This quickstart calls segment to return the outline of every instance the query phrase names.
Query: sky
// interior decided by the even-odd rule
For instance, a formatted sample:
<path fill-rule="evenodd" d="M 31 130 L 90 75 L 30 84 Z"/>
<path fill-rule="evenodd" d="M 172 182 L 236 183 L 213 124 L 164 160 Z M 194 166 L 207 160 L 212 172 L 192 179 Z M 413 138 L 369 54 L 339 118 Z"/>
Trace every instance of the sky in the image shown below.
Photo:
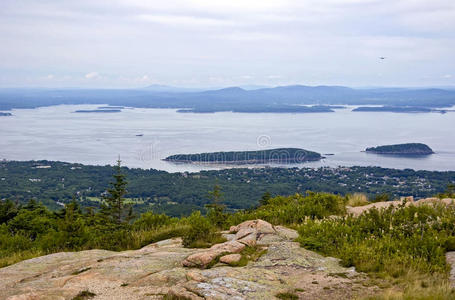
<path fill-rule="evenodd" d="M 43 87 L 136 88 L 155 84 L 197 88 L 257 85 L 275 86 L 296 84 L 311 85 L 342 85 L 356 87 L 383 86 L 455 86 L 455 0 L 206 0 L 38 0 L 0 0 L 0 87 Z"/>

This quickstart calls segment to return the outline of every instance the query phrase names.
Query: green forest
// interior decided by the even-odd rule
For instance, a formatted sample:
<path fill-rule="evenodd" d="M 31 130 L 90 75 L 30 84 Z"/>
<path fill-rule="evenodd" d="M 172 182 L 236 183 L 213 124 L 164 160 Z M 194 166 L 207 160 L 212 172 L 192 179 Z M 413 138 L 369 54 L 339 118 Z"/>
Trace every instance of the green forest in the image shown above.
<path fill-rule="evenodd" d="M 224 193 L 223 203 L 229 212 L 256 207 L 262 195 L 268 191 L 272 196 L 281 195 L 292 195 L 296 193 L 304 193 L 308 190 L 316 192 L 326 192 L 342 195 L 362 192 L 372 199 L 386 195 L 390 199 L 398 198 L 402 196 L 427 197 L 444 192 L 448 183 L 455 183 L 455 172 L 415 171 L 410 169 L 400 170 L 375 167 L 303 168 L 237 168 L 215 171 L 203 171 L 195 173 L 170 173 L 151 169 L 147 170 L 122 167 L 122 172 L 126 175 L 128 183 L 126 199 L 133 205 L 136 212 L 152 211 L 173 216 L 189 215 L 193 210 L 205 210 L 205 205 L 209 203 L 208 191 L 212 190 L 214 185 L 219 185 Z M 46 161 L 2 161 L 0 165 L 0 199 L 9 199 L 18 204 L 25 204 L 32 199 L 39 201 L 52 210 L 57 210 L 75 198 L 82 207 L 99 207 L 114 170 L 111 166 L 96 166 Z"/>

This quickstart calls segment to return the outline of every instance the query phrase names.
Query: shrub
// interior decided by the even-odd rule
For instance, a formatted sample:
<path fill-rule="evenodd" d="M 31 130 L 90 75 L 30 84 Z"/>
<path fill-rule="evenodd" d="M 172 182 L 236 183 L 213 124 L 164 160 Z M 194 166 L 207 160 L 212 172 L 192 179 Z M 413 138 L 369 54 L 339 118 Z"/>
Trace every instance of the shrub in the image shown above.
<path fill-rule="evenodd" d="M 152 212 L 147 212 L 142 214 L 140 218 L 135 221 L 133 225 L 134 228 L 140 230 L 153 230 L 158 228 L 164 226 L 170 225 L 171 223 L 175 223 L 175 220 L 174 220 L 170 217 L 164 214 L 156 214 Z"/>
<path fill-rule="evenodd" d="M 333 215 L 344 215 L 346 211 L 345 205 L 346 199 L 336 195 L 325 193 L 316 193 L 308 192 L 306 196 L 298 194 L 286 197 L 280 196 L 274 198 L 268 199 L 268 204 L 261 206 L 255 210 L 244 212 L 239 212 L 228 217 L 227 224 L 234 225 L 249 219 L 262 219 L 273 224 L 279 224 L 286 225 L 299 224 L 303 222 L 307 219 L 321 219 Z"/>
<path fill-rule="evenodd" d="M 222 241 L 220 234 L 216 232 L 216 228 L 209 222 L 209 220 L 201 215 L 200 211 L 194 211 L 187 219 L 189 227 L 186 231 L 182 237 L 183 241 L 183 246 L 191 248 L 199 248 L 208 247 L 215 243 Z"/>

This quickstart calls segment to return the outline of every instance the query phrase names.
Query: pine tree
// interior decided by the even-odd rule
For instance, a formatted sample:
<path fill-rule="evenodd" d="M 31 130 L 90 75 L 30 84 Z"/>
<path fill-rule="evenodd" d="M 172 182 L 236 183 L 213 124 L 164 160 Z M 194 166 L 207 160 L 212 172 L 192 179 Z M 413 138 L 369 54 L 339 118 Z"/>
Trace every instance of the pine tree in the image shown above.
<path fill-rule="evenodd" d="M 127 183 L 124 175 L 121 171 L 121 162 L 120 158 L 119 158 L 115 167 L 115 172 L 113 176 L 114 181 L 110 183 L 111 187 L 107 191 L 108 194 L 103 197 L 106 205 L 107 211 L 109 215 L 115 223 L 120 224 L 124 221 L 124 213 L 126 208 L 124 195 L 127 193 L 126 189 Z"/>
<path fill-rule="evenodd" d="M 269 202 L 272 197 L 270 193 L 270 191 L 269 193 L 268 191 L 264 193 L 259 201 L 260 205 L 265 205 L 269 204 Z"/>
<path fill-rule="evenodd" d="M 221 228 L 223 226 L 227 216 L 224 212 L 225 208 L 225 205 L 221 204 L 222 200 L 222 195 L 221 188 L 217 183 L 214 187 L 213 191 L 209 191 L 209 196 L 212 200 L 212 203 L 205 205 L 205 206 L 207 210 L 207 216 L 211 223 L 217 227 Z"/>

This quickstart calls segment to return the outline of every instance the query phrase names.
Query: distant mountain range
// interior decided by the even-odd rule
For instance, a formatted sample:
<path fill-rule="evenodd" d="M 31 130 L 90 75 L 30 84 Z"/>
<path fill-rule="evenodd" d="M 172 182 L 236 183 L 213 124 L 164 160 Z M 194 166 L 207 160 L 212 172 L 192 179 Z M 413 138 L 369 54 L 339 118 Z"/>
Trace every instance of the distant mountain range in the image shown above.
<path fill-rule="evenodd" d="M 319 107 L 331 105 L 379 105 L 399 107 L 422 107 L 431 108 L 446 107 L 455 105 L 455 90 L 434 88 L 419 89 L 415 88 L 381 88 L 357 89 L 340 86 L 307 86 L 299 85 L 252 89 L 248 90 L 238 87 L 231 87 L 220 89 L 203 91 L 195 89 L 174 88 L 166 86 L 155 85 L 140 89 L 0 89 L 0 110 L 9 110 L 13 108 L 30 108 L 62 104 L 106 104 L 114 106 L 122 106 L 156 108 L 169 108 L 182 109 L 186 112 L 211 112 L 224 111 L 247 112 L 310 112 L 306 109 L 302 109 L 302 105 L 315 105 Z"/>

